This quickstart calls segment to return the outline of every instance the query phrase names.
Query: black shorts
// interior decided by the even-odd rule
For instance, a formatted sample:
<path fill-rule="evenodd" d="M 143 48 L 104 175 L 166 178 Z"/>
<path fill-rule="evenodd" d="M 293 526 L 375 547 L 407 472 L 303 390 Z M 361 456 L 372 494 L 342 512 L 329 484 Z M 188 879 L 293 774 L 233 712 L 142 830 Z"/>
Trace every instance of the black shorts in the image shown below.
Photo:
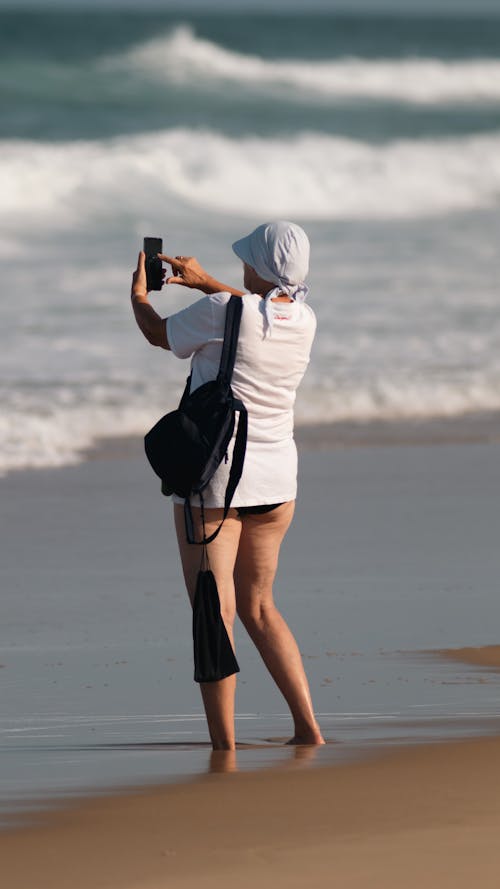
<path fill-rule="evenodd" d="M 246 506 L 236 507 L 237 513 L 240 518 L 246 515 L 253 515 L 264 514 L 268 512 L 272 511 L 282 505 L 284 503 L 277 503 L 275 504 L 271 504 L 250 506 Z"/>

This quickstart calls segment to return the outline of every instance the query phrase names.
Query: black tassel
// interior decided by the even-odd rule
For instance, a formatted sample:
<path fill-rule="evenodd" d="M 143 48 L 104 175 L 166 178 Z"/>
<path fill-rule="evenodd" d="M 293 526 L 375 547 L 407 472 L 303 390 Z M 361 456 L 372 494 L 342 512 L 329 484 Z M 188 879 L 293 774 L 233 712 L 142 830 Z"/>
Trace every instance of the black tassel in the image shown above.
<path fill-rule="evenodd" d="M 194 681 L 199 682 L 210 682 L 217 681 L 239 672 L 239 667 L 225 626 L 221 614 L 219 597 L 215 579 L 212 570 L 200 570 L 198 575 L 193 608 L 194 674 Z"/>

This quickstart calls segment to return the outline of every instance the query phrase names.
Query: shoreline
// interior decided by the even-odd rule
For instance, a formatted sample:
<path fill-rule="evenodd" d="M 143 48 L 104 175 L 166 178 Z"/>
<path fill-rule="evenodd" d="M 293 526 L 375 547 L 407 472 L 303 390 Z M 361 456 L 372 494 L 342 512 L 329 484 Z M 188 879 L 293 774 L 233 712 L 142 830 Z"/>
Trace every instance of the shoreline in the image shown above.
<path fill-rule="evenodd" d="M 268 775 L 304 766 L 315 771 L 369 763 L 381 757 L 389 758 L 395 753 L 497 738 L 500 744 L 500 712 L 479 714 L 461 713 L 411 719 L 402 715 L 392 718 L 391 735 L 351 740 L 327 739 L 325 746 L 289 746 L 285 739 L 276 737 L 258 740 L 238 740 L 235 752 L 211 752 L 209 741 L 161 741 L 125 744 L 132 750 L 143 748 L 155 753 L 182 750 L 205 754 L 207 768 L 198 771 L 174 774 L 153 783 L 151 777 L 131 783 L 123 781 L 102 786 L 77 787 L 47 795 L 0 800 L 0 831 L 26 830 L 32 822 L 43 823 L 52 812 L 61 813 L 104 799 L 116 799 L 129 795 L 148 793 L 153 790 L 202 782 L 210 775 L 228 772 L 249 775 Z M 485 671 L 500 672 L 500 645 L 489 645 L 432 650 L 387 652 L 390 656 L 399 655 L 402 662 L 416 654 L 437 665 L 441 661 L 448 661 L 456 665 L 458 674 L 459 665 L 478 669 L 468 673 L 465 683 L 482 682 Z M 256 750 L 265 754 L 260 762 L 255 755 Z M 442 683 L 458 681 L 442 677 Z M 244 759 L 245 755 L 253 753 L 253 759 Z"/>
<path fill-rule="evenodd" d="M 500 443 L 500 411 L 478 411 L 452 416 L 411 417 L 396 419 L 342 420 L 322 423 L 295 423 L 294 435 L 299 453 L 336 451 L 345 449 L 461 445 Z M 79 466 L 88 461 L 120 459 L 141 458 L 145 459 L 143 439 L 147 429 L 140 433 L 97 437 L 88 445 L 82 446 L 68 462 L 36 466 L 25 465 L 2 470 L 0 480 L 26 473 L 45 472 Z"/>
<path fill-rule="evenodd" d="M 421 417 L 393 419 L 345 420 L 306 424 L 296 423 L 294 433 L 299 453 L 334 451 L 345 449 L 368 448 L 458 445 L 494 443 L 500 442 L 500 411 L 484 411 L 452 416 Z M 87 461 L 134 458 L 139 456 L 145 459 L 143 441 L 143 433 L 98 437 L 90 445 L 82 447 L 74 461 L 46 466 L 24 466 L 7 469 L 0 479 L 26 472 L 50 471 L 79 465 Z"/>
<path fill-rule="evenodd" d="M 487 443 L 500 442 L 500 412 L 474 412 L 451 417 L 441 416 L 423 418 L 375 419 L 364 421 L 339 421 L 334 423 L 299 425 L 295 426 L 295 435 L 298 447 L 303 450 L 326 450 L 330 448 L 407 446 Z"/>
<path fill-rule="evenodd" d="M 324 423 L 296 424 L 294 434 L 299 451 L 323 451 L 350 448 L 413 446 L 424 445 L 475 444 L 500 442 L 500 412 L 475 412 L 457 416 L 377 420 L 341 421 Z M 144 456 L 143 435 L 104 437 L 82 451 L 83 459 L 91 460 Z"/>
<path fill-rule="evenodd" d="M 433 889 L 469 888 L 472 875 L 486 889 L 496 886 L 498 862 L 497 839 L 500 822 L 500 799 L 493 776 L 500 765 L 500 737 L 414 746 L 374 752 L 363 760 L 311 769 L 242 773 L 231 772 L 230 755 L 220 757 L 220 772 L 190 782 L 93 797 L 31 818 L 27 826 L 0 833 L 2 868 L 8 889 L 21 889 L 35 884 L 42 889 L 66 889 L 69 881 L 74 889 L 148 889 L 229 886 L 295 887 L 327 884 L 333 876 L 348 888 L 418 889 L 423 883 Z"/>

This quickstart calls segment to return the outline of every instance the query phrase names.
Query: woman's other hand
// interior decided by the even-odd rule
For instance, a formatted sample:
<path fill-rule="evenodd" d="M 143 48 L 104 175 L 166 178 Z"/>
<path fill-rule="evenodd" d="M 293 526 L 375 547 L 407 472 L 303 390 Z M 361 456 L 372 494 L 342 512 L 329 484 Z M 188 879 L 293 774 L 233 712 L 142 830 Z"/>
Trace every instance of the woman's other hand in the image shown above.
<path fill-rule="evenodd" d="M 133 272 L 131 294 L 132 296 L 139 295 L 143 295 L 147 294 L 147 279 L 145 261 L 146 257 L 144 251 L 140 251 L 139 254 L 136 270 Z M 164 270 L 162 273 L 162 279 L 166 275 Z"/>
<path fill-rule="evenodd" d="M 131 295 L 143 295 L 147 294 L 147 281 L 145 265 L 145 253 L 141 250 L 138 257 L 137 266 L 132 276 L 132 282 Z"/>
<path fill-rule="evenodd" d="M 138 257 L 137 267 L 132 275 L 131 299 L 134 315 L 139 328 L 146 338 L 152 345 L 161 347 L 168 350 L 169 346 L 166 328 L 166 318 L 161 318 L 149 302 L 147 288 L 147 280 L 145 258 L 145 254 L 142 250 Z"/>

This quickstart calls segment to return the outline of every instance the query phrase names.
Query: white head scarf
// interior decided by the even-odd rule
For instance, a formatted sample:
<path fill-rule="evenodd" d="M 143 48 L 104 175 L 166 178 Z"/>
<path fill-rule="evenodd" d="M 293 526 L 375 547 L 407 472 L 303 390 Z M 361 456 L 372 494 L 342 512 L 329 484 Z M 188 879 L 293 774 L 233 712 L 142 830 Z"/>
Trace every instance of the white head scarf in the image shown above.
<path fill-rule="evenodd" d="M 274 317 L 270 300 L 281 292 L 295 300 L 304 301 L 308 293 L 308 288 L 304 282 L 309 269 L 310 247 L 308 237 L 301 227 L 289 221 L 278 221 L 260 225 L 249 235 L 235 242 L 232 246 L 233 251 L 243 262 L 252 267 L 263 280 L 273 282 L 276 286 L 265 295 L 265 311 L 268 333 L 272 330 Z"/>

